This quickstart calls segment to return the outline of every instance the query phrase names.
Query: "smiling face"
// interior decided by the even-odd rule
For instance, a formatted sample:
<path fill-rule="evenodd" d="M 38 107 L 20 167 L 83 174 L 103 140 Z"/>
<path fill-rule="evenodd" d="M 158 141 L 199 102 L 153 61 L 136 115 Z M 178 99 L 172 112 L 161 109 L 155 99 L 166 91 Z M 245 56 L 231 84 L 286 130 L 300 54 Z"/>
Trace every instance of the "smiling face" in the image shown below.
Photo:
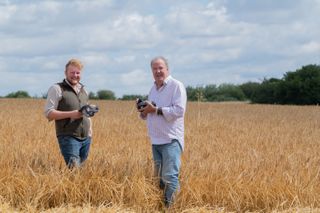
<path fill-rule="evenodd" d="M 65 73 L 66 77 L 66 78 L 70 84 L 74 86 L 78 84 L 81 78 L 81 69 L 78 67 L 73 65 L 69 65 L 66 69 Z"/>
<path fill-rule="evenodd" d="M 82 63 L 78 60 L 76 59 L 72 59 L 70 60 L 69 60 L 65 67 L 65 75 L 68 82 L 73 86 L 77 85 L 80 82 L 82 69 L 83 67 Z"/>
<path fill-rule="evenodd" d="M 157 86 L 157 87 L 161 87 L 163 85 L 164 81 L 169 75 L 169 71 L 167 66 L 165 62 L 165 61 L 160 58 L 155 60 L 154 60 L 151 65 L 152 70 L 154 79 Z"/>

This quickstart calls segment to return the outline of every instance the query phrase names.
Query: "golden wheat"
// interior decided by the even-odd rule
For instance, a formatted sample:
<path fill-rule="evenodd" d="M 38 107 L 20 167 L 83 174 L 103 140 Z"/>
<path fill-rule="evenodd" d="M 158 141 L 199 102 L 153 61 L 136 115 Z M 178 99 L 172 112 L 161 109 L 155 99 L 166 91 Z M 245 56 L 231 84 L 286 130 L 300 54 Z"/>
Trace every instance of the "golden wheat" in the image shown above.
<path fill-rule="evenodd" d="M 319 211 L 320 203 L 320 140 L 320 108 L 316 106 L 295 106 L 253 105 L 241 103 L 188 103 L 185 122 L 186 140 L 185 150 L 183 154 L 181 174 L 181 190 L 172 211 L 177 212 L 253 212 L 290 211 L 311 212 Z M 48 122 L 43 115 L 44 100 L 0 99 L 0 172 L 0 212 L 38 212 L 153 212 L 162 211 L 161 194 L 152 176 L 152 157 L 145 122 L 139 119 L 133 101 L 92 101 L 100 106 L 100 111 L 93 119 L 94 131 L 93 142 L 86 165 L 81 169 L 70 171 L 65 167 L 55 136 L 54 122 Z"/>

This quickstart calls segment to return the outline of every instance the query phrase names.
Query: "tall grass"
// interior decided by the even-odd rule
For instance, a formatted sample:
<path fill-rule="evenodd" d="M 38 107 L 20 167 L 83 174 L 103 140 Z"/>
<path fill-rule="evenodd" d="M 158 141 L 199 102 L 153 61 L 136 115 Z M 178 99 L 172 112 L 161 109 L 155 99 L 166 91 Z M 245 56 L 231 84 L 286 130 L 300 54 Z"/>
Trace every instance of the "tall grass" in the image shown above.
<path fill-rule="evenodd" d="M 320 140 L 320 108 L 316 106 L 291 106 L 255 105 L 236 103 L 188 103 L 185 124 L 185 150 L 182 158 L 181 179 L 181 190 L 171 211 L 180 212 L 204 212 L 287 211 L 301 209 L 309 211 L 318 211 L 320 206 Z M 163 210 L 162 196 L 152 175 L 152 160 L 151 149 L 145 123 L 138 118 L 133 102 L 111 101 L 94 101 L 100 106 L 100 111 L 93 119 L 94 131 L 93 142 L 87 162 L 82 169 L 70 171 L 65 167 L 55 136 L 54 122 L 48 122 L 43 115 L 44 100 L 0 99 L 0 212 L 15 211 L 80 212 L 154 212 Z"/>

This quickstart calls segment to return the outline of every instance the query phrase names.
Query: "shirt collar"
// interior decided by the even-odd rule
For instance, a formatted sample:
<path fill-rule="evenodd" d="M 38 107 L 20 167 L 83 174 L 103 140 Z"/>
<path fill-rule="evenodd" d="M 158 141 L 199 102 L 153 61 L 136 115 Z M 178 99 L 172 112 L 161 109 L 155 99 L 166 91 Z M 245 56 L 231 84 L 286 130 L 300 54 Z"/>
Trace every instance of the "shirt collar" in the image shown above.
<path fill-rule="evenodd" d="M 170 74 L 168 77 L 167 75 L 167 77 L 164 81 L 162 87 L 168 84 L 169 80 L 172 78 Z M 156 84 L 155 80 L 154 83 L 155 84 Z"/>
<path fill-rule="evenodd" d="M 166 85 L 172 77 L 171 76 L 170 74 L 164 81 L 164 85 Z"/>

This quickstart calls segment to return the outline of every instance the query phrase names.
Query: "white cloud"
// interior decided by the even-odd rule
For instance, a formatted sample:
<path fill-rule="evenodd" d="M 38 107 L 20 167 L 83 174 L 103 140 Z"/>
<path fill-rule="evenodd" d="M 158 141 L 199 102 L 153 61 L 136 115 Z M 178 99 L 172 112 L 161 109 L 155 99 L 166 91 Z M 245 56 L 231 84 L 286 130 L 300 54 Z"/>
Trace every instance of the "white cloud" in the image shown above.
<path fill-rule="evenodd" d="M 6 72 L 7 70 L 7 64 L 4 60 L 0 58 L 0 73 Z M 3 76 L 2 73 L 1 75 Z"/>
<path fill-rule="evenodd" d="M 92 11 L 93 12 L 102 8 L 108 8 L 114 5 L 114 1 L 112 0 L 100 0 L 96 1 L 88 0 L 83 0 L 81 1 L 74 1 L 74 3 L 76 6 L 76 7 L 80 12 L 87 13 Z"/>
<path fill-rule="evenodd" d="M 0 5 L 0 26 L 6 24 L 7 24 L 10 19 L 15 13 L 17 9 L 18 8 L 14 5 L 11 5 L 7 4 L 5 5 Z"/>
<path fill-rule="evenodd" d="M 211 1 L 206 7 L 201 13 L 203 13 L 205 15 L 213 17 L 220 21 L 225 21 L 227 17 L 227 9 L 223 6 L 218 5 L 215 1 Z"/>
<path fill-rule="evenodd" d="M 115 58 L 115 61 L 120 64 L 125 63 L 130 63 L 135 61 L 136 60 L 136 56 L 132 55 L 125 55 L 123 56 L 119 56 Z"/>
<path fill-rule="evenodd" d="M 190 5 L 186 5 L 186 7 L 172 8 L 170 12 L 166 17 L 167 20 L 173 29 L 177 29 L 177 31 L 172 31 L 176 34 L 189 36 L 193 36 L 195 37 L 199 35 L 221 35 L 222 31 L 228 28 L 229 24 L 228 19 L 227 10 L 224 6 L 219 6 L 213 2 L 208 4 L 208 5 L 200 7 L 190 7 Z"/>
<path fill-rule="evenodd" d="M 125 85 L 129 86 L 140 85 L 145 83 L 149 81 L 149 77 L 146 71 L 137 69 L 138 70 L 134 70 L 127 73 L 121 74 L 121 82 Z"/>
<path fill-rule="evenodd" d="M 210 62 L 223 61 L 227 61 L 237 59 L 239 58 L 242 52 L 241 53 L 241 49 L 237 48 L 231 48 L 229 49 L 224 49 L 223 52 L 216 52 L 212 51 L 204 52 L 199 54 L 201 60 L 199 61 L 206 62 Z"/>
<path fill-rule="evenodd" d="M 0 95 L 4 95 L 9 91 L 18 90 L 17 84 L 12 80 L 26 75 L 27 81 L 19 80 L 18 84 L 28 89 L 31 94 L 45 92 L 50 85 L 63 78 L 64 64 L 72 57 L 80 58 L 86 64 L 83 79 L 89 90 L 110 89 L 118 95 L 137 93 L 146 94 L 152 82 L 152 76 L 149 70 L 149 63 L 151 58 L 158 55 L 163 55 L 169 59 L 169 64 L 172 74 L 187 85 L 230 82 L 238 83 L 267 76 L 281 77 L 286 71 L 296 69 L 309 63 L 319 63 L 320 33 L 318 14 L 320 6 L 319 0 L 281 0 L 259 1 L 243 0 L 239 1 L 223 0 L 205 0 L 173 1 L 165 0 L 158 2 L 143 0 L 138 2 L 128 1 L 103 0 L 95 1 L 86 0 L 76 1 L 45 0 L 11 1 L 0 2 L 0 73 L 5 73 L 6 79 L 0 81 L 1 88 Z"/>
<path fill-rule="evenodd" d="M 315 41 L 311 41 L 309 42 L 308 42 L 301 47 L 303 48 L 301 48 L 303 53 L 319 54 L 320 57 L 320 42 L 318 41 L 319 42 Z"/>
<path fill-rule="evenodd" d="M 84 63 L 89 66 L 97 66 L 97 65 L 101 66 L 105 66 L 111 63 L 111 61 L 109 57 L 106 54 L 102 53 L 89 53 L 84 56 L 83 57 Z"/>
<path fill-rule="evenodd" d="M 42 66 L 43 70 L 60 70 L 62 69 L 59 64 L 53 61 L 47 61 L 49 62 L 44 62 Z"/>
<path fill-rule="evenodd" d="M 116 17 L 110 20 L 88 26 L 85 27 L 81 36 L 82 40 L 82 44 L 85 49 L 90 49 L 94 48 L 98 49 L 121 48 L 140 49 L 153 47 L 155 43 L 162 39 L 162 34 L 154 20 L 153 16 L 143 16 L 137 13 L 133 13 L 131 14 L 127 14 Z"/>

